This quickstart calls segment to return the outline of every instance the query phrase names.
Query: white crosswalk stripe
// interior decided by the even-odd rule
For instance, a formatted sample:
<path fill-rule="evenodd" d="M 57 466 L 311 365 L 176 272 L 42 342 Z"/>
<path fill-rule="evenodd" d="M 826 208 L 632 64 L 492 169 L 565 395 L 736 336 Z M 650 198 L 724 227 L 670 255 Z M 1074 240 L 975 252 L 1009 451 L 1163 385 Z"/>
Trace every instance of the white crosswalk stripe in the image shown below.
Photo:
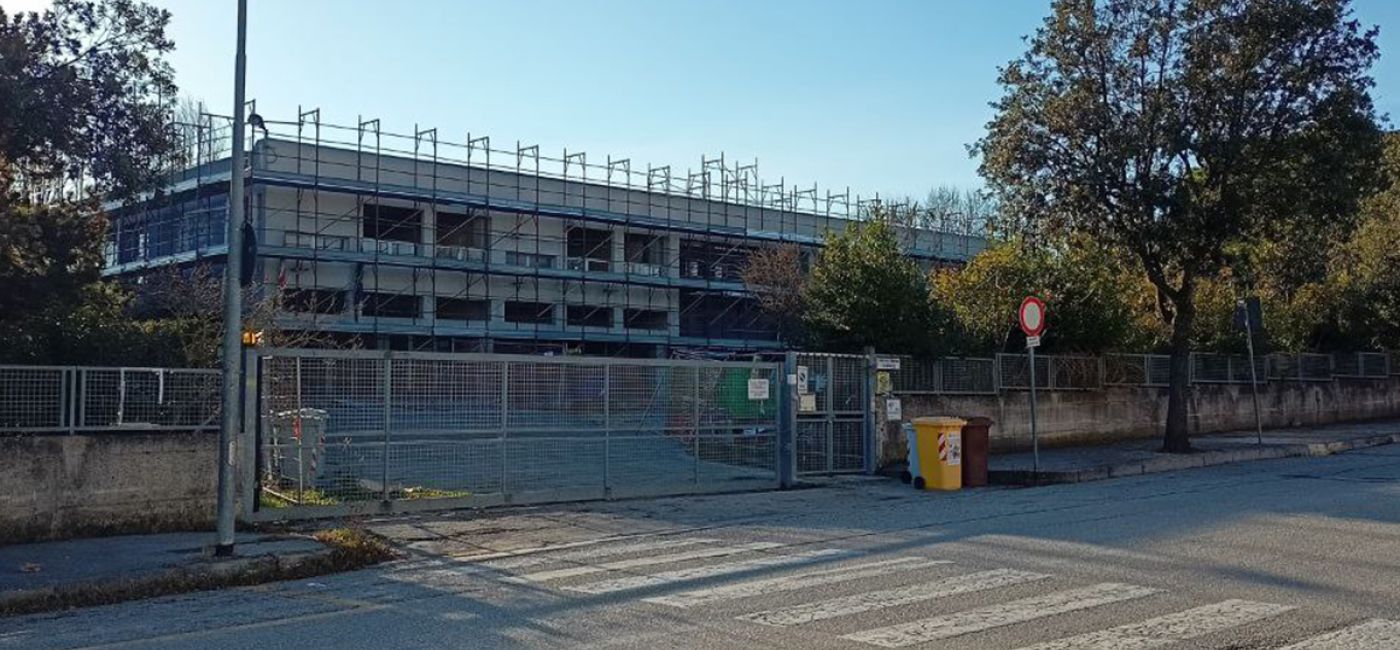
<path fill-rule="evenodd" d="M 1060 639 L 1027 647 L 1021 650 L 1133 650 L 1157 648 L 1265 619 L 1295 609 L 1291 606 L 1232 599 L 1109 629 Z"/>
<path fill-rule="evenodd" d="M 715 543 L 719 540 L 702 538 L 678 539 L 656 540 L 605 546 L 597 545 L 561 553 L 541 552 L 484 561 L 480 563 L 494 569 L 518 569 L 560 562 L 586 561 L 606 557 L 671 549 L 687 546 Z"/>
<path fill-rule="evenodd" d="M 686 608 L 716 602 L 784 592 L 860 579 L 913 571 L 953 563 L 947 560 L 934 560 L 911 557 L 903 557 L 806 572 L 793 575 L 773 578 L 753 580 L 644 599 L 649 602 L 681 608 Z"/>
<path fill-rule="evenodd" d="M 645 587 L 716 577 L 760 569 L 803 565 L 830 558 L 856 555 L 853 551 L 834 549 L 820 549 L 783 555 L 773 555 L 752 559 L 663 572 L 646 575 L 629 576 L 568 587 L 564 590 L 593 594 L 607 593 Z"/>
<path fill-rule="evenodd" d="M 662 555 L 647 556 L 592 565 L 582 565 L 535 572 L 516 576 L 514 580 L 534 582 L 550 581 L 610 571 L 626 570 L 656 565 L 727 556 L 748 552 L 767 550 L 783 546 L 774 542 L 757 542 L 725 547 L 714 547 Z"/>
<path fill-rule="evenodd" d="M 900 588 L 867 592 L 785 608 L 740 615 L 739 619 L 771 626 L 794 626 L 821 620 L 932 600 L 959 594 L 982 591 L 1046 579 L 1048 575 L 1005 569 L 992 570 L 950 577 Z"/>
<path fill-rule="evenodd" d="M 1024 622 L 1059 614 L 1083 610 L 1123 601 L 1145 597 L 1160 592 L 1156 589 L 1119 583 L 1101 583 L 1087 587 L 1067 590 L 1008 602 L 845 635 L 845 639 L 891 648 L 903 647 L 972 633 Z"/>
<path fill-rule="evenodd" d="M 1400 648 L 1400 621 L 1372 619 L 1364 622 L 1310 638 L 1282 649 L 1282 650 L 1388 650 Z"/>

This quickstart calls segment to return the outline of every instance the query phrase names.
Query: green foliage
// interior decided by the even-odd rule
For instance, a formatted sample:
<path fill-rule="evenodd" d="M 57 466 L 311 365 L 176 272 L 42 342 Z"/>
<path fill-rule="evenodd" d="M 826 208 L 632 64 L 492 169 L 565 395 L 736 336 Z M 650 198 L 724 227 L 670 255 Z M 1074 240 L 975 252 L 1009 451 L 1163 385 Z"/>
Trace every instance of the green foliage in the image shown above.
<path fill-rule="evenodd" d="M 19 181 L 30 191 L 41 191 L 41 184 L 58 182 L 83 183 L 108 197 L 126 197 L 151 185 L 162 159 L 174 145 L 167 124 L 176 96 L 172 70 L 163 57 L 175 47 L 165 34 L 170 12 L 133 0 L 58 0 L 45 12 L 8 15 L 0 9 L 0 164 L 7 168 L 5 182 Z"/>
<path fill-rule="evenodd" d="M 1188 450 L 1186 409 L 1187 357 L 1195 330 L 1198 287 L 1217 278 L 1255 244 L 1278 232 L 1293 232 L 1288 241 L 1324 240 L 1348 229 L 1357 202 L 1375 184 L 1380 138 L 1368 89 L 1374 84 L 1368 71 L 1378 56 L 1375 29 L 1365 30 L 1351 17 L 1349 1 L 1277 0 L 1055 0 L 1051 15 L 1028 41 L 1027 53 L 1001 70 L 999 81 L 1005 89 L 985 137 L 972 148 L 982 159 L 980 170 L 1012 229 L 1063 236 L 1083 236 L 1134 256 L 1158 292 L 1161 315 L 1172 327 L 1172 364 L 1165 446 L 1170 452 Z"/>
<path fill-rule="evenodd" d="M 1015 311 L 1026 296 L 1035 295 L 1049 304 L 1049 327 L 1044 337 L 1047 352 L 1100 352 L 1112 350 L 1139 350 L 1152 345 L 1152 333 L 1144 325 L 1152 315 L 1150 301 L 1141 300 L 1153 290 L 1141 275 L 1132 273 L 1119 257 L 1106 248 L 1085 240 L 1059 247 L 1034 246 L 1021 239 L 995 244 L 977 255 L 964 268 L 940 270 L 930 277 L 934 302 L 950 310 L 965 337 L 964 348 L 973 353 L 1021 350 L 1024 337 L 1015 321 Z"/>
<path fill-rule="evenodd" d="M 1338 348 L 1347 343 L 1360 347 L 1400 349 L 1400 133 L 1387 136 L 1385 166 L 1390 181 L 1385 188 L 1370 197 L 1362 204 L 1360 223 L 1353 235 L 1335 250 L 1325 288 L 1319 291 L 1332 298 L 1331 308 L 1326 310 L 1326 331 L 1319 337 L 1324 345 Z"/>
<path fill-rule="evenodd" d="M 868 345 L 889 353 L 927 354 L 934 349 L 938 331 L 937 320 L 928 299 L 924 274 L 916 263 L 903 253 L 895 227 L 880 218 L 866 222 L 852 223 L 841 233 L 828 233 L 822 255 L 814 267 L 803 292 L 806 328 L 818 349 L 837 351 L 858 351 Z"/>
<path fill-rule="evenodd" d="M 133 0 L 56 0 L 49 11 L 9 15 L 0 9 L 0 338 L 8 344 L 0 349 L 0 361 L 34 363 L 139 364 L 181 365 L 176 328 L 169 323 L 132 321 L 127 315 L 129 296 L 120 286 L 100 280 L 106 219 L 99 202 L 128 199 L 151 187 L 174 143 L 167 125 L 175 94 L 172 71 L 163 58 L 174 46 L 164 34 L 170 13 Z"/>

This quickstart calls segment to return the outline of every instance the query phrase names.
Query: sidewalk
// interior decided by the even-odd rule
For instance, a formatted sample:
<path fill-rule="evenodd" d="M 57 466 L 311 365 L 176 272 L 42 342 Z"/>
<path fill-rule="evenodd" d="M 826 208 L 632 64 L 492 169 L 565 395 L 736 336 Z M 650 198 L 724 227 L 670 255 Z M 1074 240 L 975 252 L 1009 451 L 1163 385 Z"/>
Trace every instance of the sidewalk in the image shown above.
<path fill-rule="evenodd" d="M 0 617 L 50 610 L 112 603 L 169 594 L 311 576 L 368 565 L 383 559 L 380 550 L 357 535 L 340 530 L 314 536 L 300 536 L 239 533 L 235 558 L 213 558 L 208 550 L 214 534 L 199 532 L 104 537 L 0 546 Z"/>
<path fill-rule="evenodd" d="M 1001 485 L 1036 485 L 1080 482 L 1254 460 L 1306 456 L 1322 456 L 1345 451 L 1400 442 L 1400 419 L 1374 422 L 1288 429 L 1265 430 L 1261 446 L 1253 431 L 1205 435 L 1191 438 L 1197 452 L 1189 454 L 1168 454 L 1159 452 L 1162 442 L 1158 439 L 1133 440 L 1106 445 L 1044 449 L 1040 450 L 1040 473 L 1034 472 L 1033 455 L 1029 452 L 995 455 L 989 458 L 989 482 Z"/>

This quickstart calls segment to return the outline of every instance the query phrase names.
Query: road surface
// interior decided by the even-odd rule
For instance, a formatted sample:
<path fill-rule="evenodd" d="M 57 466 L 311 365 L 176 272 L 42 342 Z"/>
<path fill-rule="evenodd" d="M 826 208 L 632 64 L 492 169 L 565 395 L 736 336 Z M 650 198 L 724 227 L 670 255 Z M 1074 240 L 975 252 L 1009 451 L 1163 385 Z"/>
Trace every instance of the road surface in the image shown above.
<path fill-rule="evenodd" d="M 95 647 L 168 648 L 638 648 L 848 648 L 1036 648 L 1275 648 L 1302 649 L 1400 648 L 1400 445 L 1319 458 L 1266 461 L 1063 486 L 922 494 L 890 481 L 856 480 L 818 489 L 552 507 L 383 522 L 376 529 L 393 535 L 413 555 L 400 562 L 350 574 L 0 621 L 0 649 Z"/>

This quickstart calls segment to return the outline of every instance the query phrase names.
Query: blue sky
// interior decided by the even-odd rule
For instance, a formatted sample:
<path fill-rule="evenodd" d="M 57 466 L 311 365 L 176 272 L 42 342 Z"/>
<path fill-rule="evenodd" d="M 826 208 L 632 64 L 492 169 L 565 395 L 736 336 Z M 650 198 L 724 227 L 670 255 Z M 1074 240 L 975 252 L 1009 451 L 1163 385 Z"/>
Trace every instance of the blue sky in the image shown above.
<path fill-rule="evenodd" d="M 975 163 L 965 152 L 991 115 L 986 104 L 997 96 L 996 68 L 1022 51 L 1022 36 L 1032 31 L 1047 11 L 1050 0 L 848 0 L 498 0 L 250 0 L 249 94 L 269 119 L 295 120 L 297 105 L 321 108 L 324 121 L 353 125 L 358 116 L 379 117 L 386 130 L 410 134 L 415 125 L 438 128 L 441 138 L 463 141 L 468 131 L 504 143 L 539 144 L 545 154 L 584 150 L 592 163 L 608 155 L 631 158 L 635 170 L 649 163 L 698 168 L 703 154 L 758 161 L 766 181 L 883 194 L 923 196 L 933 185 L 979 186 Z M 172 11 L 173 60 L 183 92 L 206 99 L 214 112 L 230 113 L 235 0 L 154 0 Z M 1358 0 L 1355 13 L 1366 23 L 1380 25 L 1383 57 L 1376 70 L 1378 106 L 1400 120 L 1400 1 Z M 0 0 L 9 10 L 42 0 Z"/>

